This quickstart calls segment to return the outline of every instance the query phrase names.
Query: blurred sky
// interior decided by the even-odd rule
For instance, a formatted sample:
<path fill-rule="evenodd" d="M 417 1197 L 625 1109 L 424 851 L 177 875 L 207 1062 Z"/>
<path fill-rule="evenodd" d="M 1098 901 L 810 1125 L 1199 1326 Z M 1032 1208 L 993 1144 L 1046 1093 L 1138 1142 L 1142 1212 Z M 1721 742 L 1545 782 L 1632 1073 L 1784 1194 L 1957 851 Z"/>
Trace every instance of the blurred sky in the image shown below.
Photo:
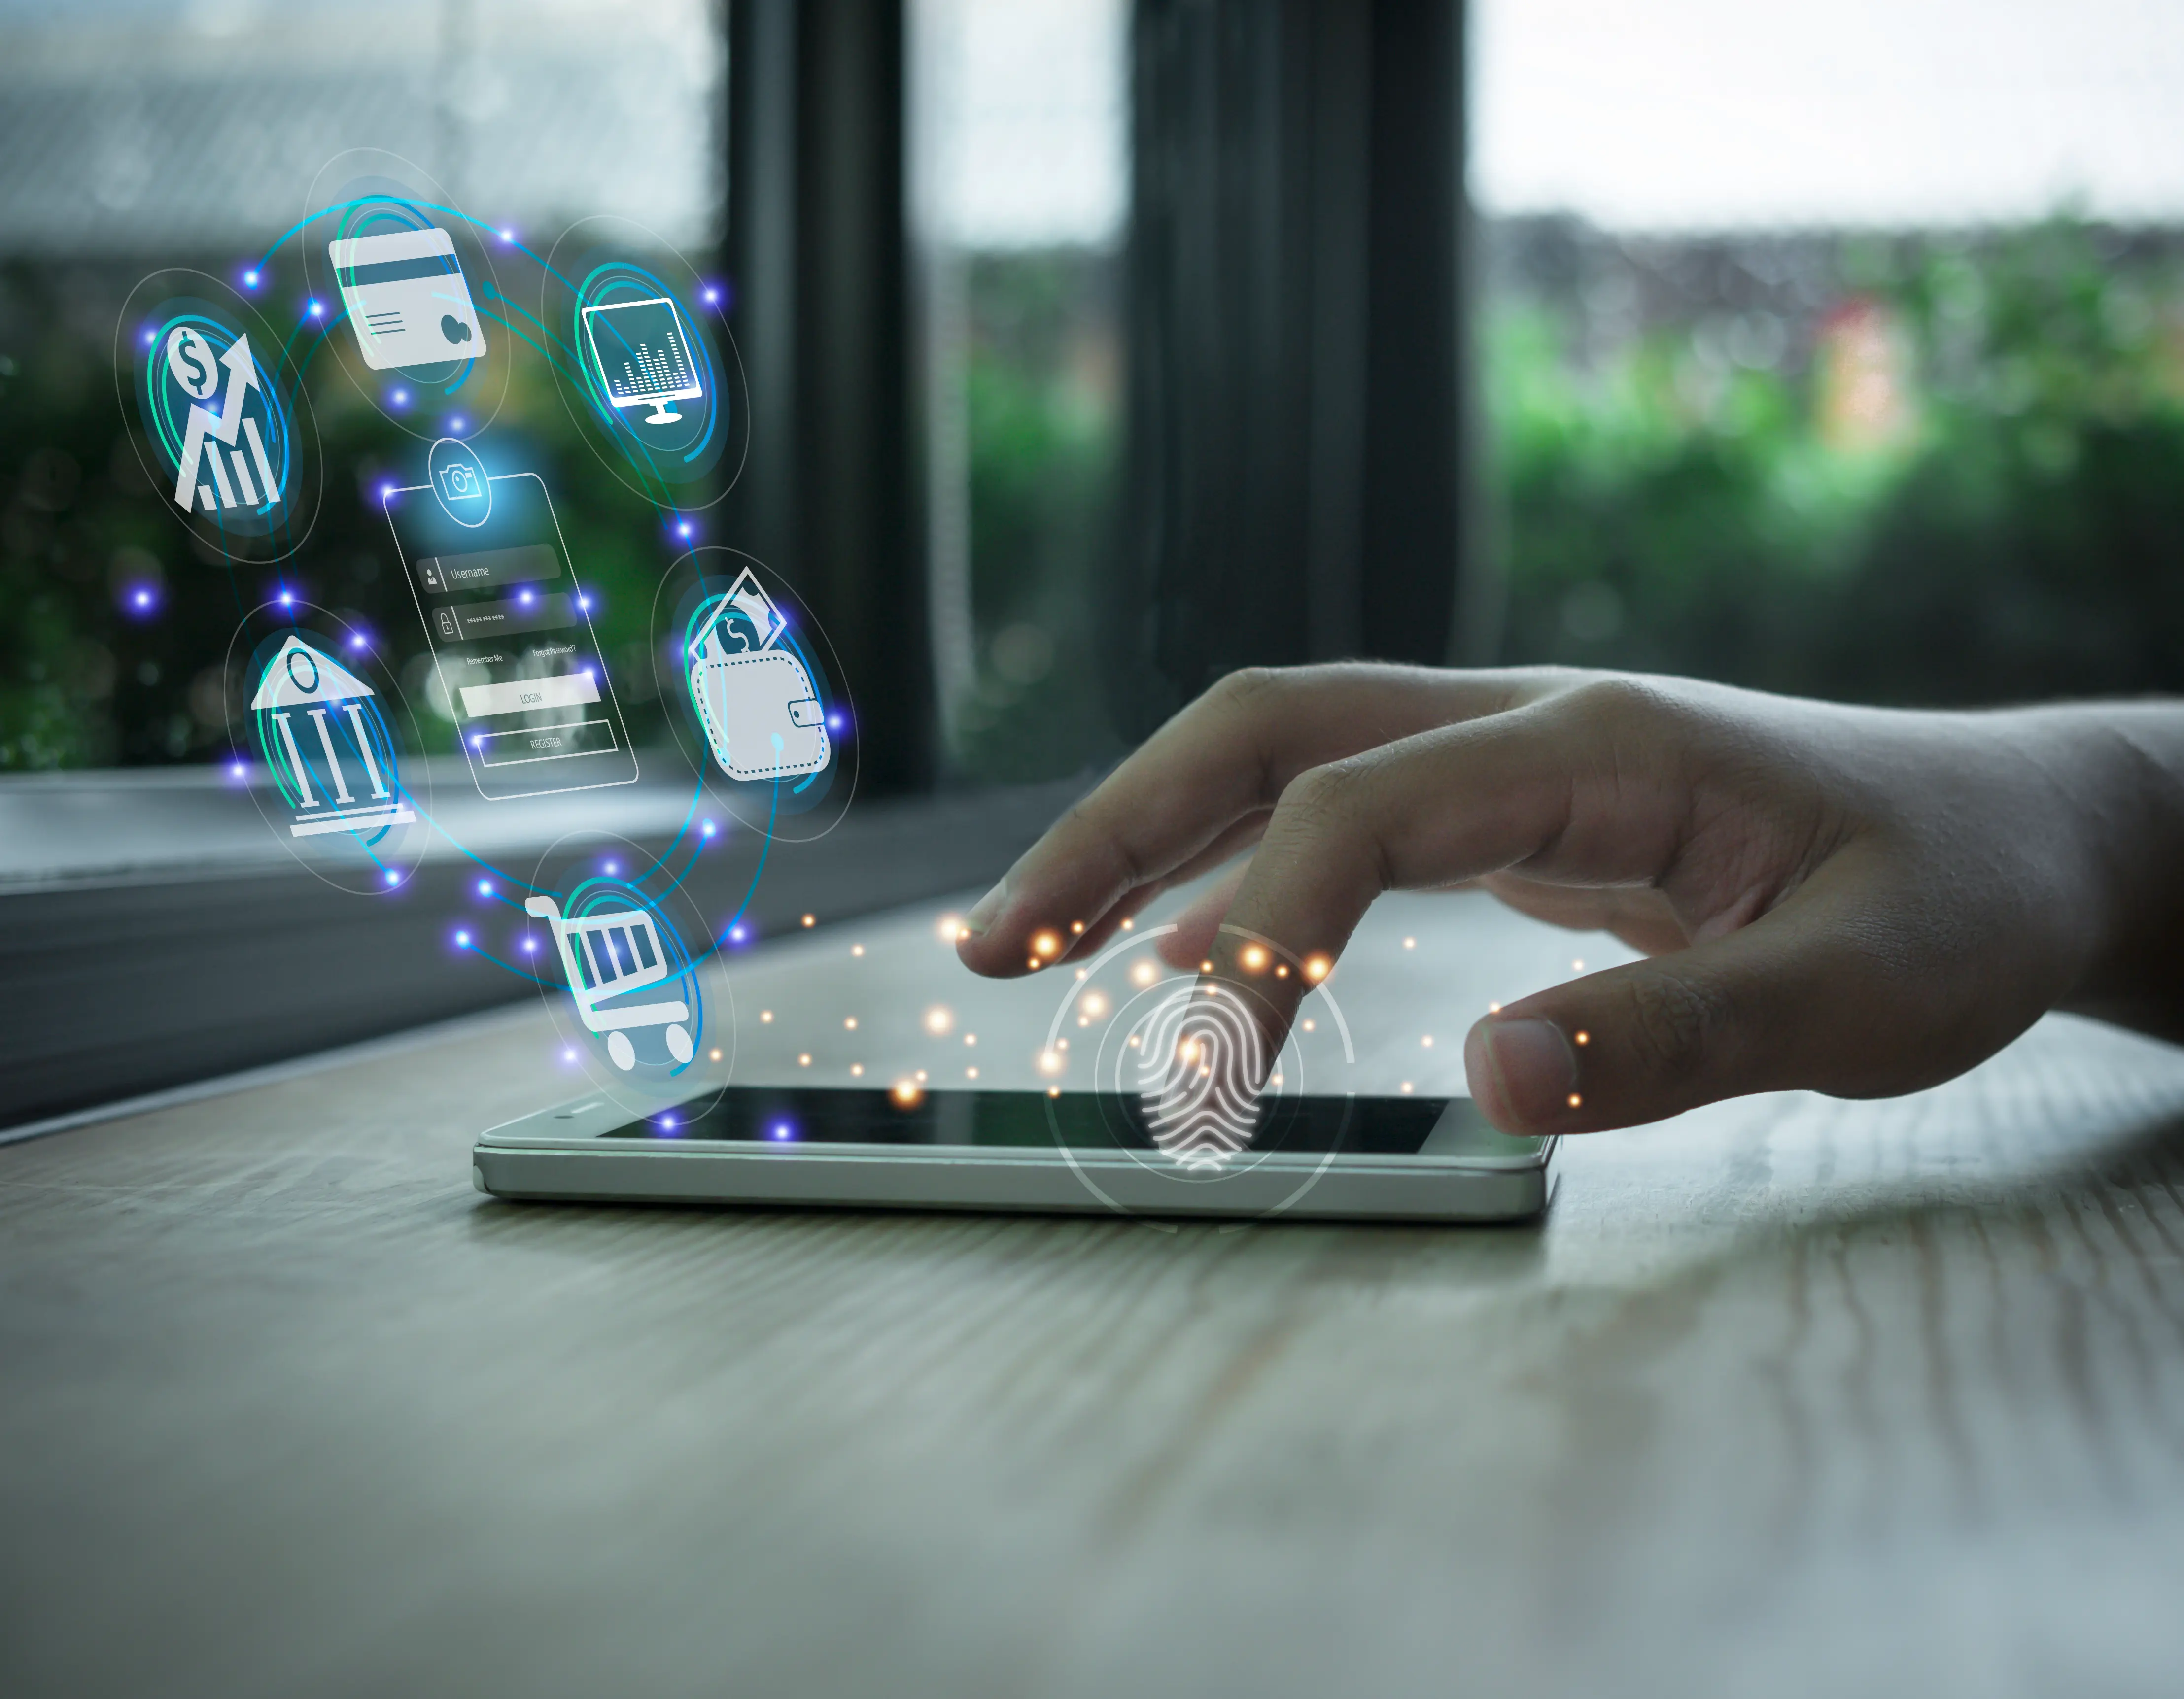
<path fill-rule="evenodd" d="M 1474 0 L 1473 191 L 1487 213 L 1574 211 L 1608 227 L 1677 230 L 1753 227 L 1958 225 L 2036 217 L 2075 195 L 2087 211 L 2126 221 L 2173 222 L 2184 212 L 2184 6 L 2179 0 L 1828 0 L 1826 4 L 1747 0 Z"/>
<path fill-rule="evenodd" d="M 1474 0 L 1473 190 L 1489 214 L 1573 211 L 1607 227 L 1658 230 L 1961 225 L 2039 216 L 2072 197 L 2088 212 L 2133 222 L 2184 220 L 2184 0 Z M 363 142 L 404 151 L 498 217 L 543 220 L 622 210 L 684 244 L 710 240 L 718 196 L 720 55 L 707 0 L 0 0 L 0 250 L 77 250 L 234 241 L 291 216 L 319 160 Z M 1124 225 L 1128 197 L 1127 0 L 911 0 L 920 210 L 928 229 L 972 248 L 1112 242 Z"/>

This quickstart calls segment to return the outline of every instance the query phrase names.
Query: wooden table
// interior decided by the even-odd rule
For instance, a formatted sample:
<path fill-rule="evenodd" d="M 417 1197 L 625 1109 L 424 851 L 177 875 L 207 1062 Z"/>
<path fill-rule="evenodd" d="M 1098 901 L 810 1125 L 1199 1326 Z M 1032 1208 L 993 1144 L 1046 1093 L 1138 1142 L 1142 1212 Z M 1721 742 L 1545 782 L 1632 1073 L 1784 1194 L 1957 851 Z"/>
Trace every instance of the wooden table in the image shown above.
<path fill-rule="evenodd" d="M 0 1693 L 192 1695 L 1330 1692 L 2172 1693 L 2184 1687 L 2183 1058 L 2085 1024 L 2055 1019 L 1964 1081 L 1893 1104 L 1762 1098 L 1566 1147 L 1545 1221 L 1492 1230 L 1288 1225 L 1159 1230 L 1126 1222 L 510 1206 L 471 1190 L 466 1150 L 478 1129 L 563 1095 L 543 1013 L 522 1010 L 280 1080 L 0 1150 Z M 994 1085 L 1025 1061 L 1065 985 L 974 986 L 950 964 L 924 912 L 796 940 L 738 970 L 734 1002 L 744 1078 L 961 1063 L 973 1026 Z M 1373 1084 L 1460 1078 L 1456 1041 L 1480 1006 L 1607 955 L 1460 897 L 1385 902 L 1336 980 Z M 945 1041 L 922 1030 L 932 1002 L 959 1016 Z"/>

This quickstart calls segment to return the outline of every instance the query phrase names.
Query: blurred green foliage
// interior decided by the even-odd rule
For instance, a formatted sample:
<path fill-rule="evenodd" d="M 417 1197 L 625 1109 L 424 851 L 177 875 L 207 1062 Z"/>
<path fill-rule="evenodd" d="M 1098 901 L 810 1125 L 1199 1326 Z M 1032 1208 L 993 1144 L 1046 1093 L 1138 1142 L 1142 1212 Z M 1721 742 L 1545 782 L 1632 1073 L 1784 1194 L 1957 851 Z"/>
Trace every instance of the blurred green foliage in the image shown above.
<path fill-rule="evenodd" d="M 388 477 L 420 481 L 426 442 L 391 425 L 342 368 L 350 348 L 320 349 L 306 382 L 324 451 L 326 491 L 315 527 L 297 555 L 276 565 L 233 567 L 198 550 L 140 461 L 114 380 L 115 317 L 136 275 L 119 268 L 14 264 L 0 268 L 0 771 L 67 766 L 201 762 L 221 758 L 231 747 L 223 669 L 229 642 L 247 610 L 286 586 L 378 635 L 394 662 L 426 750 L 452 751 L 453 725 L 431 710 L 421 667 L 424 638 L 383 518 L 365 493 Z M 635 738 L 659 736 L 663 718 L 647 647 L 653 590 L 671 555 L 660 514 L 616 478 L 565 403 L 541 355 L 505 336 L 493 352 L 510 362 L 509 391 L 483 453 L 493 471 L 535 470 L 546 478 Z M 261 297 L 268 317 L 300 309 L 304 283 L 292 266 L 271 277 Z M 140 587 L 154 591 L 153 608 L 140 615 L 130 599 Z"/>
<path fill-rule="evenodd" d="M 2184 281 L 2170 245 L 2062 218 L 1979 237 L 1845 240 L 1838 260 L 1844 306 L 1767 360 L 1740 364 L 1708 322 L 1660 324 L 1589 367 L 1577 357 L 1583 327 L 1524 299 L 1491 305 L 1485 338 L 1494 475 L 1506 502 L 1508 658 L 1678 672 L 1851 700 L 1945 704 L 2184 688 Z M 423 445 L 387 423 L 325 353 L 309 382 L 329 480 L 316 528 L 292 563 L 238 570 L 200 558 L 132 449 L 111 369 L 114 314 L 135 276 L 120 267 L 0 266 L 0 769 L 210 760 L 229 747 L 220 669 L 242 612 L 282 582 L 387 636 L 405 658 L 423 647 L 383 524 L 361 493 L 389 474 L 413 480 Z M 989 782 L 1074 771 L 1120 747 L 1099 689 L 1095 581 L 1110 542 L 1121 425 L 1112 256 L 1069 250 L 970 260 L 966 388 L 976 685 L 955 710 L 956 763 Z M 489 441 L 494 467 L 546 475 L 639 737 L 657 735 L 661 714 L 644 648 L 652 586 L 671 553 L 658 514 L 617 480 L 571 416 L 538 356 L 511 347 L 510 392 Z M 1829 348 L 1860 312 L 1872 348 L 1898 350 L 1895 420 L 1862 441 L 1831 428 Z M 413 669 L 410 694 L 429 747 L 448 747 L 452 728 L 430 713 Z M 301 300 L 300 278 L 281 277 L 265 298 Z M 156 612 L 132 618 L 126 598 L 151 588 Z"/>
<path fill-rule="evenodd" d="M 978 678 L 968 698 L 956 705 L 956 763 L 983 782 L 1023 782 L 1072 772 L 1121 752 L 1104 704 L 1096 647 L 1095 581 L 1108 548 L 1120 427 L 1117 382 L 1120 354 L 1112 303 L 1114 258 L 1100 252 L 1068 250 L 977 256 L 968 262 L 968 336 L 965 375 L 969 464 L 969 540 Z"/>
<path fill-rule="evenodd" d="M 1575 327 L 1521 301 L 1496 308 L 1487 333 L 1489 403 L 1505 520 L 1509 599 L 1504 652 L 1509 658 L 1686 673 L 1774 689 L 1875 702 L 1940 705 L 2184 688 L 2184 309 L 2176 264 L 2164 247 L 2059 217 L 2035 226 L 1974 238 L 1846 242 L 1840 259 L 1847 305 L 1819 329 L 1816 358 L 1752 367 L 1723 358 L 1704 325 L 1657 327 L 1586 373 L 1573 356 Z M 1830 328 L 1880 324 L 1900 347 L 1898 429 L 1860 445 L 1828 430 Z"/>

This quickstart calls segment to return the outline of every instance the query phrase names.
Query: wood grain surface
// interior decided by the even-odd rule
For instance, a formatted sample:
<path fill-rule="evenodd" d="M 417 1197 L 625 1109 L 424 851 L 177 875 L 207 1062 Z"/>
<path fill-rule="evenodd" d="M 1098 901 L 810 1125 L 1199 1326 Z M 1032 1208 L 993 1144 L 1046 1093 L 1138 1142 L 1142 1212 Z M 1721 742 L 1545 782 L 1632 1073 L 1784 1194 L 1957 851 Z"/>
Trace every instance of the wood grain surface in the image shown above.
<path fill-rule="evenodd" d="M 2184 1687 L 2184 1058 L 2087 1024 L 2055 1019 L 1962 1081 L 1889 1104 L 1763 1097 L 1564 1147 L 1545 1220 L 1490 1230 L 663 1210 L 507 1205 L 472 1192 L 466 1152 L 478 1130 L 566 1094 L 547 1016 L 524 1009 L 296 1077 L 0 1149 L 0 1682 L 5 1695 L 1485 1693 L 2171 1694 Z M 1056 978 L 984 987 L 952 967 L 925 909 L 861 930 L 822 927 L 737 969 L 738 1076 L 800 1078 L 961 1060 L 967 1029 L 1006 1084 L 1067 991 Z M 1604 952 L 1458 897 L 1384 902 L 1337 978 L 1367 1084 L 1460 1080 L 1456 1041 L 1488 997 L 1516 995 Z M 944 1041 L 918 1019 L 938 1001 L 962 1019 Z"/>

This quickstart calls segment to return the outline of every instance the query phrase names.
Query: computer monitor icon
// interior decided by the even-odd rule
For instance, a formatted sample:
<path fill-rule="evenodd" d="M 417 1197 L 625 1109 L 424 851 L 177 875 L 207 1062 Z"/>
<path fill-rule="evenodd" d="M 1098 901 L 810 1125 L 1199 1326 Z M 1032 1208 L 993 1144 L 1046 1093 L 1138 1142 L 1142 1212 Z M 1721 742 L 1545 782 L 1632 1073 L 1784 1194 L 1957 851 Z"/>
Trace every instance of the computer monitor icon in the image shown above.
<path fill-rule="evenodd" d="M 650 425 L 672 424 L 682 416 L 668 403 L 704 397 L 690 344 L 674 302 L 667 297 L 607 303 L 582 308 L 581 316 L 596 376 L 613 408 L 649 407 L 654 410 L 641 423 Z"/>

